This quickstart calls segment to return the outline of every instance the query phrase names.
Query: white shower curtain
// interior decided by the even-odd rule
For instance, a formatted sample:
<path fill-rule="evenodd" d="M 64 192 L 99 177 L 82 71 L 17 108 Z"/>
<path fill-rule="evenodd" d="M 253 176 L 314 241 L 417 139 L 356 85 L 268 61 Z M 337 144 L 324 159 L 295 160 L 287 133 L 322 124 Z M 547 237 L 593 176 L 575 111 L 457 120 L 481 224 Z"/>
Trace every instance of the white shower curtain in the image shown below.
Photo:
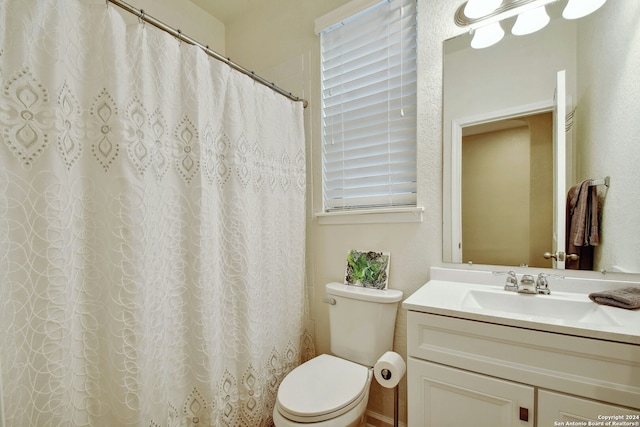
<path fill-rule="evenodd" d="M 278 385 L 287 372 L 312 355 L 312 343 L 304 328 L 305 155 L 301 103 L 293 102 L 150 25 L 125 21 L 120 11 L 101 0 L 0 0 L 0 361 L 5 426 L 268 426 Z"/>

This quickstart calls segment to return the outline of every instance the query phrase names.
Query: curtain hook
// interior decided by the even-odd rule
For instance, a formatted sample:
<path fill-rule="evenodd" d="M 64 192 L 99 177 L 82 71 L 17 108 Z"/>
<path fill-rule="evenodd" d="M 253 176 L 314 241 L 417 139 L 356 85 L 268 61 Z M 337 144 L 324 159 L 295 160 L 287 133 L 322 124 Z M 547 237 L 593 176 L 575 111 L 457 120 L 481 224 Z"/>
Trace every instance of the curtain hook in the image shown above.
<path fill-rule="evenodd" d="M 145 20 L 145 13 L 144 9 L 140 9 L 140 11 L 138 17 L 139 24 L 141 24 L 144 26 L 146 21 Z"/>

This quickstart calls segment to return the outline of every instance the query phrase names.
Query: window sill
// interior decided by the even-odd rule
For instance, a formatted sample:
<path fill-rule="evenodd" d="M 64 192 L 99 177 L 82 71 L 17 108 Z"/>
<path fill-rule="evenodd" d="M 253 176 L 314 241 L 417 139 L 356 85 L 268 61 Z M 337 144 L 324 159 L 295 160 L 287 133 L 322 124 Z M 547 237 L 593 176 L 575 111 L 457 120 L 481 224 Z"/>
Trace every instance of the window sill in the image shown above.
<path fill-rule="evenodd" d="M 424 207 L 405 207 L 403 208 L 373 209 L 336 212 L 331 212 L 315 213 L 320 225 L 355 224 L 393 223 L 423 222 Z"/>

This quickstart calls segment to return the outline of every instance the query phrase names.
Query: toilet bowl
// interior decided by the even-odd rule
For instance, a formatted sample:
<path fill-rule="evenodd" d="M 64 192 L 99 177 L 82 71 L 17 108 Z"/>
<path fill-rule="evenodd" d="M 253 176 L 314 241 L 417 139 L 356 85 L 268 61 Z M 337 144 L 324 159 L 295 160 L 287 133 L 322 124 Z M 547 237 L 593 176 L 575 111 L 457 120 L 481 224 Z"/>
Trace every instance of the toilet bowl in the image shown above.
<path fill-rule="evenodd" d="M 331 355 L 323 354 L 297 367 L 286 376 L 279 388 L 273 415 L 275 425 L 279 427 L 291 427 L 311 424 L 315 427 L 356 427 L 365 425 L 365 413 L 367 406 L 370 386 L 373 376 L 373 369 Z"/>

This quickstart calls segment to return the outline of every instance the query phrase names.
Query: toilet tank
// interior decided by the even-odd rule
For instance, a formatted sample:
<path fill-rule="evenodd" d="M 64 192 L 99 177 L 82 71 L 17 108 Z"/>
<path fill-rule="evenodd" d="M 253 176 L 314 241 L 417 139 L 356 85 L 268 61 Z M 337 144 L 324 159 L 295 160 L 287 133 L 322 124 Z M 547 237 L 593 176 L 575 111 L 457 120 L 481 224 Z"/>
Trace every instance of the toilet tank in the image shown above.
<path fill-rule="evenodd" d="M 396 316 L 398 305 L 403 295 L 402 291 L 396 290 L 382 290 L 335 283 L 328 283 L 325 288 L 330 300 L 335 300 L 335 304 L 331 301 L 329 308 L 331 352 L 337 356 L 363 365 L 373 367 L 377 360 L 387 351 L 392 350 Z"/>

